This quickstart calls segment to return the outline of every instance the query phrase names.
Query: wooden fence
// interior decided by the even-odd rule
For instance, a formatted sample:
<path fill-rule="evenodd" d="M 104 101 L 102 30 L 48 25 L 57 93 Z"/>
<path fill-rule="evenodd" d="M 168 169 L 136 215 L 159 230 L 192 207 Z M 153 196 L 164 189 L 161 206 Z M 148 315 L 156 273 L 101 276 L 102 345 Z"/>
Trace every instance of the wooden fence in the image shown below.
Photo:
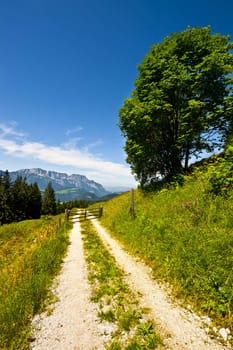
<path fill-rule="evenodd" d="M 102 207 L 88 209 L 84 209 L 80 210 L 77 219 L 77 221 L 81 221 L 90 220 L 94 219 L 99 218 L 103 215 L 103 207 L 101 206 Z"/>

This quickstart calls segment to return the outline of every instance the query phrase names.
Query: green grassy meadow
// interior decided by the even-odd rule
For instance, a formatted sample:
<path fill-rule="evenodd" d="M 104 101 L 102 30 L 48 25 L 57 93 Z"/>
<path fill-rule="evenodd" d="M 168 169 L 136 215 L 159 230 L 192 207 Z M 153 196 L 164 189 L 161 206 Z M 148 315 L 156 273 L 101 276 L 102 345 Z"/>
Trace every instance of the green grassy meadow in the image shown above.
<path fill-rule="evenodd" d="M 100 221 L 111 233 L 125 245 L 127 250 L 140 257 L 152 268 L 154 276 L 161 281 L 170 283 L 174 296 L 181 298 L 182 302 L 204 315 L 209 315 L 215 324 L 220 327 L 227 327 L 233 332 L 233 192 L 229 192 L 227 196 L 215 196 L 208 191 L 209 182 L 208 178 L 209 172 L 197 170 L 190 176 L 184 177 L 184 182 L 182 186 L 175 184 L 171 187 L 158 190 L 152 193 L 145 193 L 140 190 L 135 190 L 135 219 L 131 218 L 130 213 L 131 197 L 129 192 L 121 195 L 104 204 L 103 216 Z"/>
<path fill-rule="evenodd" d="M 77 188 L 73 187 L 75 188 L 69 188 L 58 190 L 55 192 L 58 194 L 64 194 L 67 195 L 65 194 L 76 193 L 77 192 Z"/>
<path fill-rule="evenodd" d="M 45 306 L 45 301 L 49 294 L 49 290 L 54 276 L 60 268 L 61 262 L 68 244 L 68 239 L 67 232 L 71 225 L 63 220 L 62 216 L 56 217 L 48 217 L 37 220 L 24 221 L 1 226 L 0 229 L 0 349 L 5 350 L 15 350 L 22 349 L 24 350 L 29 348 L 28 338 L 31 330 L 30 325 L 33 315 L 43 310 Z"/>

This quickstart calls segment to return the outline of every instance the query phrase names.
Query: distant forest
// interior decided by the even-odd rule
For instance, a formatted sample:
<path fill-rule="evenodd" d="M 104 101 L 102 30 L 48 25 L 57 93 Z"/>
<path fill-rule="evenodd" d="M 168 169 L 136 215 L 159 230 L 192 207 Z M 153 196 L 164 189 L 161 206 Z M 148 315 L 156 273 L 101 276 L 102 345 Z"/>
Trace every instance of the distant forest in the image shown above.
<path fill-rule="evenodd" d="M 27 184 L 26 179 L 20 176 L 18 176 L 14 182 L 11 181 L 8 169 L 4 173 L 0 174 L 0 225 L 31 219 L 39 219 L 43 215 L 55 215 L 63 212 L 67 209 L 71 209 L 73 207 L 87 207 L 88 202 L 84 200 L 77 200 L 61 203 L 60 201 L 56 202 L 55 192 L 50 181 L 42 194 L 36 182 L 32 184 Z"/>

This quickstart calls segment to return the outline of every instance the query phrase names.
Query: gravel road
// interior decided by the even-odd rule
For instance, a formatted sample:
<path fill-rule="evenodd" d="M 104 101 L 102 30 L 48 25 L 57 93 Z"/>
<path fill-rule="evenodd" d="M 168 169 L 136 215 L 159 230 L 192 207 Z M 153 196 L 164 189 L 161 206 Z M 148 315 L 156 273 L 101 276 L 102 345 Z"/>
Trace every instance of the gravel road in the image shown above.
<path fill-rule="evenodd" d="M 152 278 L 150 269 L 144 264 L 133 257 L 124 250 L 116 240 L 112 239 L 105 229 L 101 226 L 97 220 L 92 221 L 99 235 L 112 254 L 115 258 L 120 267 L 124 270 L 127 275 L 127 282 L 131 288 L 139 293 L 141 306 L 145 307 L 149 307 L 151 316 L 154 320 L 158 323 L 164 343 L 167 349 L 176 350 L 216 350 L 231 349 L 231 347 L 226 347 L 210 338 L 205 330 L 206 326 L 200 317 L 186 309 L 174 304 L 168 296 L 166 290 Z"/>
<path fill-rule="evenodd" d="M 60 274 L 56 280 L 52 291 L 58 296 L 58 300 L 54 305 L 54 311 L 50 314 L 37 315 L 33 320 L 32 324 L 35 329 L 33 336 L 34 340 L 31 344 L 31 350 L 83 350 L 104 349 L 104 345 L 110 340 L 112 331 L 111 324 L 105 323 L 99 323 L 97 315 L 98 311 L 96 305 L 90 302 L 90 289 L 87 277 L 87 269 L 84 257 L 83 246 L 81 235 L 80 224 L 75 222 L 70 234 L 70 245 Z M 164 341 L 165 349 L 176 350 L 215 350 L 232 349 L 209 338 L 204 328 L 203 320 L 193 313 L 173 303 L 169 298 L 165 289 L 158 284 L 151 276 L 150 269 L 123 250 L 119 243 L 110 237 L 106 230 L 101 226 L 97 220 L 92 220 L 94 225 L 104 243 L 126 274 L 126 280 L 129 285 L 138 295 L 141 306 L 149 308 L 151 317 L 155 320 Z M 77 221 L 78 216 L 73 220 Z"/>
<path fill-rule="evenodd" d="M 90 289 L 87 277 L 87 268 L 85 262 L 83 248 L 83 243 L 81 237 L 80 223 L 75 222 L 70 234 L 70 243 L 66 257 L 64 260 L 63 267 L 60 274 L 56 280 L 53 288 L 53 292 L 58 298 L 58 302 L 55 303 L 53 312 L 49 315 L 45 313 L 34 318 L 32 323 L 35 330 L 34 334 L 32 338 L 35 339 L 31 344 L 31 349 L 36 350 L 83 350 L 104 349 L 104 344 L 109 341 L 112 329 L 109 324 L 99 323 L 98 321 L 96 304 L 90 302 Z"/>

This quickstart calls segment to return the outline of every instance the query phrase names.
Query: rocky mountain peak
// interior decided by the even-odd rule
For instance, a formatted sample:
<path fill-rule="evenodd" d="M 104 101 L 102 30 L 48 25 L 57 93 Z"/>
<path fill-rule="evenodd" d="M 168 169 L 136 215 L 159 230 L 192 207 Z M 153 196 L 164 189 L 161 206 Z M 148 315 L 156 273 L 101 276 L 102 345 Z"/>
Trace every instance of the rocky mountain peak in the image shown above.
<path fill-rule="evenodd" d="M 100 184 L 92 180 L 89 180 L 85 175 L 75 174 L 69 175 L 65 173 L 60 173 L 55 171 L 40 169 L 42 168 L 33 168 L 29 169 L 21 169 L 17 171 L 9 172 L 12 182 L 19 176 L 25 177 L 28 184 L 33 183 L 37 183 L 41 191 L 45 189 L 49 182 L 51 182 L 54 189 L 58 198 L 60 199 L 59 195 L 59 191 L 62 192 L 72 193 L 73 197 L 77 197 L 82 198 L 87 196 L 88 193 L 90 198 L 91 197 L 99 198 L 109 194 L 109 192 Z"/>

